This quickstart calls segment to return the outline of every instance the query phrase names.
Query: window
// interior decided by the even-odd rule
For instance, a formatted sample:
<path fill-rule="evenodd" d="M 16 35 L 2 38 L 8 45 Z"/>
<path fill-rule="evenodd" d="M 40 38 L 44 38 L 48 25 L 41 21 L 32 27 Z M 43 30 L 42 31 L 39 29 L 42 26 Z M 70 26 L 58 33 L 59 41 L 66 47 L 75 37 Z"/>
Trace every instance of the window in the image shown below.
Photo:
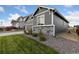
<path fill-rule="evenodd" d="M 41 16 L 37 16 L 37 24 L 40 25 L 44 25 L 45 23 L 45 15 L 39 15 Z"/>

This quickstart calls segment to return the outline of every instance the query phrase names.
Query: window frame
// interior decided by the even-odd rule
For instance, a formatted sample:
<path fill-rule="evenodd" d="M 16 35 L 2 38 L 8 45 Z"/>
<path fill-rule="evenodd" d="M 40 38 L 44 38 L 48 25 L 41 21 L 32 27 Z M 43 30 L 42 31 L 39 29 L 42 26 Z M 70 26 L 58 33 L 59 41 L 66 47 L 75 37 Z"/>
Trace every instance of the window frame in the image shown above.
<path fill-rule="evenodd" d="M 42 15 L 37 16 L 36 20 L 37 18 L 37 25 L 45 25 L 45 15 L 44 14 Z"/>

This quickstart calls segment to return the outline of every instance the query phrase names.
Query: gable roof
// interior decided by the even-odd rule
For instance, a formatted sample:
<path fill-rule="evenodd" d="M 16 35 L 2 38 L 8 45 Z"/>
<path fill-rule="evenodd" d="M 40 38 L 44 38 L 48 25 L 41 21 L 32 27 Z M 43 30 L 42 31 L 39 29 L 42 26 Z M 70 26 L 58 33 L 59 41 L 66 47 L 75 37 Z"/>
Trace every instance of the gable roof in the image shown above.
<path fill-rule="evenodd" d="M 11 23 L 16 23 L 17 21 L 16 20 L 12 20 Z"/>
<path fill-rule="evenodd" d="M 31 15 L 28 15 L 25 21 L 29 20 L 27 19 L 33 16 L 33 14 L 29 14 Z"/>
<path fill-rule="evenodd" d="M 17 18 L 17 22 L 18 21 L 22 18 L 23 20 L 23 17 L 21 16 Z"/>
<path fill-rule="evenodd" d="M 39 9 L 43 8 L 49 10 L 49 9 L 54 10 L 56 8 L 51 8 L 43 6 L 39 6 L 35 11 L 33 14 L 34 16 L 35 14 Z"/>
<path fill-rule="evenodd" d="M 43 6 L 39 6 L 33 14 L 33 16 L 36 14 L 40 7 L 41 8 L 45 8 L 45 9 L 54 11 L 54 14 L 58 15 L 58 16 L 64 20 L 65 22 L 69 23 L 69 21 L 62 15 L 56 10 L 58 9 L 52 8 L 51 8 Z"/>
<path fill-rule="evenodd" d="M 25 22 L 28 16 L 25 16 L 24 19 Z"/>

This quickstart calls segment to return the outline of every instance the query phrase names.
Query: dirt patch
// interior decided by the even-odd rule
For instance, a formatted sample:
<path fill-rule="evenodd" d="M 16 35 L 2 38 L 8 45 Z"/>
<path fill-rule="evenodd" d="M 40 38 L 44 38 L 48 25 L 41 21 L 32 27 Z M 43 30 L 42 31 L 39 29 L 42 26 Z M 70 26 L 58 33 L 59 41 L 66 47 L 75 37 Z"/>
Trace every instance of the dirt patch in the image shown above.
<path fill-rule="evenodd" d="M 66 32 L 59 35 L 60 36 L 67 39 L 75 41 L 79 41 L 79 37 L 75 32 L 69 33 Z"/>

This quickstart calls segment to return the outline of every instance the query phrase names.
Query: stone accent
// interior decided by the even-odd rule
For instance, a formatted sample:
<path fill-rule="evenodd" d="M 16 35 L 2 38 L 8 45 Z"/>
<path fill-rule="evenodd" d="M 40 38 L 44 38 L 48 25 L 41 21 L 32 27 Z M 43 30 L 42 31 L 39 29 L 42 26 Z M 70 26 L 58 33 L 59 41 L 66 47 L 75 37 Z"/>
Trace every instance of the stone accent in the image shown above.
<path fill-rule="evenodd" d="M 53 35 L 53 26 L 35 26 L 37 27 L 33 27 L 33 32 L 39 33 L 40 29 L 44 34 Z"/>

